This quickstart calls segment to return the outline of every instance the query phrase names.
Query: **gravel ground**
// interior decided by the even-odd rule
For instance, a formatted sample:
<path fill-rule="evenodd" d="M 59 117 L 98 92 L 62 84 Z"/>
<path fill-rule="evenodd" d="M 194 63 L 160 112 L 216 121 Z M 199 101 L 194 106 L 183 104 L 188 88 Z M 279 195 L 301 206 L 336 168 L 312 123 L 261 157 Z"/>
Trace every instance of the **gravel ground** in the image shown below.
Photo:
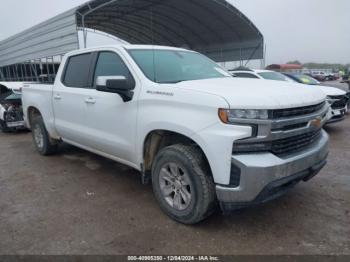
<path fill-rule="evenodd" d="M 180 254 L 350 254 L 350 117 L 346 121 L 327 127 L 331 140 L 329 163 L 317 177 L 307 183 L 302 183 L 284 197 L 261 206 L 240 211 L 230 216 L 223 216 L 218 213 L 197 226 L 184 226 L 172 221 L 161 212 L 153 196 L 151 187 L 141 185 L 138 173 L 126 167 L 103 158 L 64 144 L 58 156 L 42 157 L 35 152 L 30 133 L 10 134 L 0 134 L 0 254 Z"/>

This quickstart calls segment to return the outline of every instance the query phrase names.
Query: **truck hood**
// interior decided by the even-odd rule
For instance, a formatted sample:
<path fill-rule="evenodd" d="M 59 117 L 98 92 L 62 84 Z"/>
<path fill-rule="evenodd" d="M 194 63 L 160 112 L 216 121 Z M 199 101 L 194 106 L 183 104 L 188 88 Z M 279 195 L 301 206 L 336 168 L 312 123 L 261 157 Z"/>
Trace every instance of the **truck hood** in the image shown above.
<path fill-rule="evenodd" d="M 318 86 L 327 96 L 337 96 L 346 95 L 346 92 L 338 88 L 326 86 L 320 86 L 322 85 Z"/>
<path fill-rule="evenodd" d="M 326 96 L 320 89 L 300 84 L 268 80 L 263 81 L 259 79 L 229 78 L 220 78 L 189 81 L 185 81 L 177 84 L 178 87 L 212 94 L 220 96 L 226 100 L 230 106 L 231 109 L 278 109 L 300 107 L 317 104 L 323 102 L 326 98 Z"/>

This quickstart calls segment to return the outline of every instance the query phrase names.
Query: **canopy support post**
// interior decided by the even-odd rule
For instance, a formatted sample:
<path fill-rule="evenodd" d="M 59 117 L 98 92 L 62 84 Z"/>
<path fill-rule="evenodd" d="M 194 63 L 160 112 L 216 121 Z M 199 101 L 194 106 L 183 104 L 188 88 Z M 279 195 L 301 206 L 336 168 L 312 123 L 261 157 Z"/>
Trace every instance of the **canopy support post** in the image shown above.
<path fill-rule="evenodd" d="M 112 0 L 110 1 L 105 3 L 98 6 L 94 8 L 91 8 L 90 4 L 88 4 L 89 9 L 90 10 L 83 14 L 81 14 L 82 18 L 83 35 L 84 47 L 85 49 L 87 46 L 87 30 L 85 24 L 85 17 L 91 13 L 99 9 L 115 2 L 119 0 Z"/>

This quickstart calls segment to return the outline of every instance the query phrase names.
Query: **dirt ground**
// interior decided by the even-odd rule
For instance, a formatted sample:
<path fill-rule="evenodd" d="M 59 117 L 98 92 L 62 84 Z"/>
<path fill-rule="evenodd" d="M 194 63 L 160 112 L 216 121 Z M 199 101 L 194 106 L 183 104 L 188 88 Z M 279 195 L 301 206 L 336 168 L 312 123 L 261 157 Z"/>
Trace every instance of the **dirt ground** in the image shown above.
<path fill-rule="evenodd" d="M 161 212 L 153 196 L 151 186 L 141 186 L 139 174 L 129 168 L 65 144 L 58 155 L 50 157 L 41 157 L 36 153 L 32 144 L 30 133 L 0 135 L 0 254 L 168 254 L 350 254 L 350 116 L 346 121 L 327 127 L 331 140 L 329 163 L 319 175 L 307 183 L 302 183 L 284 197 L 261 206 L 240 211 L 230 216 L 222 216 L 219 212 L 197 226 L 185 226 L 172 221 Z"/>

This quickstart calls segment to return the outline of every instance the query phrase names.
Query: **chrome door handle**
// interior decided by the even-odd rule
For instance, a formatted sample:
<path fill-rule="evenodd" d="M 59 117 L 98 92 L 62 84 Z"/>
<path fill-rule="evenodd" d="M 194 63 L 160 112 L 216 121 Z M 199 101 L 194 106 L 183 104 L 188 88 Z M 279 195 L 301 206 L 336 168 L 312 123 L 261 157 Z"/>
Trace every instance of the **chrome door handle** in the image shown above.
<path fill-rule="evenodd" d="M 90 104 L 95 104 L 96 102 L 96 100 L 95 99 L 90 97 L 90 98 L 85 99 L 85 103 Z"/>
<path fill-rule="evenodd" d="M 61 100 L 62 98 L 59 94 L 55 94 L 57 95 L 54 95 L 54 99 L 57 100 Z"/>

